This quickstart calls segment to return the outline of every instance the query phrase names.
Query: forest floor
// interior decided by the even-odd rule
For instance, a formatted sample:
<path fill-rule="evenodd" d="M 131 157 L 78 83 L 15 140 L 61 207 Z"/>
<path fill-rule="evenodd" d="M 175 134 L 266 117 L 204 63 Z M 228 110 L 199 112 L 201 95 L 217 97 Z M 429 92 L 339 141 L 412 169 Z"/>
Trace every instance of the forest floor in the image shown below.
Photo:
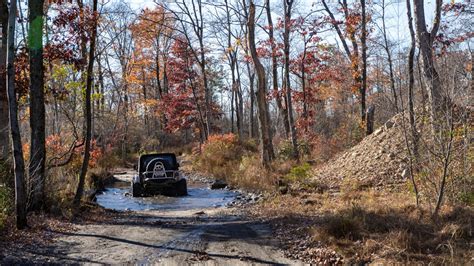
<path fill-rule="evenodd" d="M 224 265 L 273 264 L 303 264 L 296 260 L 288 259 L 279 248 L 279 242 L 274 236 L 269 224 L 246 216 L 247 207 L 227 207 L 223 206 L 188 210 L 174 210 L 116 211 L 99 208 L 92 208 L 81 218 L 74 222 L 60 221 L 45 217 L 37 217 L 44 222 L 39 225 L 33 222 L 32 229 L 26 231 L 37 231 L 29 236 L 33 241 L 19 242 L 17 238 L 25 238 L 25 232 L 10 236 L 10 240 L 0 245 L 0 264 L 46 263 L 51 264 L 119 264 L 123 263 L 180 265 L 187 264 Z"/>

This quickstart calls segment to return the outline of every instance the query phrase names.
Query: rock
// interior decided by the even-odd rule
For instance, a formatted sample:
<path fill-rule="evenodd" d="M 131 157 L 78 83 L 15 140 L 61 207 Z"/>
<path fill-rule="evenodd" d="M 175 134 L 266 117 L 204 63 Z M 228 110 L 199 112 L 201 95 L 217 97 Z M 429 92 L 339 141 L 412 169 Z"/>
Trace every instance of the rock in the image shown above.
<path fill-rule="evenodd" d="M 373 136 L 377 136 L 384 131 L 383 128 L 384 127 L 382 127 L 378 128 L 374 133 L 373 131 Z"/>
<path fill-rule="evenodd" d="M 389 158 L 393 160 L 393 158 L 394 160 L 396 156 L 395 155 L 392 151 L 389 155 Z"/>
<path fill-rule="evenodd" d="M 226 187 L 227 187 L 228 184 L 223 180 L 217 180 L 213 182 L 210 187 L 212 189 L 222 189 Z"/>
<path fill-rule="evenodd" d="M 288 186 L 279 186 L 278 191 L 279 189 L 280 194 L 284 194 L 283 195 L 288 193 Z"/>
<path fill-rule="evenodd" d="M 406 169 L 404 169 L 401 174 L 402 178 L 404 179 L 408 178 L 409 174 L 409 171 Z"/>
<path fill-rule="evenodd" d="M 394 126 L 394 122 L 393 122 L 389 120 L 389 122 L 388 120 L 385 124 L 385 127 L 388 129 L 392 128 Z"/>
<path fill-rule="evenodd" d="M 306 199 L 301 202 L 305 205 L 314 205 L 318 202 L 316 200 Z"/>
<path fill-rule="evenodd" d="M 206 213 L 204 211 L 201 211 L 194 213 L 194 215 L 203 215 Z"/>

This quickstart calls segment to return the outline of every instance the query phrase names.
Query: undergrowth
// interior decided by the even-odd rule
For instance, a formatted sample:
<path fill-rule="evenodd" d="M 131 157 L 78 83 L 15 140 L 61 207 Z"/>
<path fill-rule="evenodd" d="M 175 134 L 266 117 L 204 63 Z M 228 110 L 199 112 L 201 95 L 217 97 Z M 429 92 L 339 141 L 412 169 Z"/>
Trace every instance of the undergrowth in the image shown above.
<path fill-rule="evenodd" d="M 222 179 L 232 185 L 251 190 L 261 190 L 268 191 L 275 190 L 278 186 L 278 181 L 288 174 L 295 163 L 291 160 L 287 159 L 276 159 L 268 170 L 261 166 L 257 145 L 254 140 L 239 140 L 237 136 L 233 134 L 226 134 L 224 135 L 212 135 L 197 153 L 193 162 L 193 170 L 199 172 L 207 174 L 216 179 Z"/>
<path fill-rule="evenodd" d="M 407 197 L 406 191 L 396 193 L 387 191 L 377 191 L 372 189 L 362 190 L 348 190 L 335 194 L 326 192 L 320 194 L 314 193 L 297 196 L 291 195 L 281 195 L 268 200 L 255 209 L 255 213 L 260 216 L 264 216 L 275 224 L 284 224 L 289 227 L 302 229 L 286 233 L 296 235 L 292 238 L 301 239 L 311 235 L 308 245 L 312 247 L 319 247 L 324 246 L 342 255 L 345 259 L 345 263 L 355 263 L 374 262 L 381 258 L 390 261 L 449 263 L 454 264 L 469 261 L 473 254 L 470 248 L 473 235 L 473 223 L 474 213 L 472 207 L 445 205 L 442 209 L 438 217 L 433 217 L 428 206 L 415 207 L 411 197 Z"/>
<path fill-rule="evenodd" d="M 13 176 L 11 170 L 12 170 L 10 165 L 7 161 L 0 160 L 0 233 L 4 229 L 6 221 L 13 211 L 13 203 L 14 197 L 12 179 L 13 181 Z"/>

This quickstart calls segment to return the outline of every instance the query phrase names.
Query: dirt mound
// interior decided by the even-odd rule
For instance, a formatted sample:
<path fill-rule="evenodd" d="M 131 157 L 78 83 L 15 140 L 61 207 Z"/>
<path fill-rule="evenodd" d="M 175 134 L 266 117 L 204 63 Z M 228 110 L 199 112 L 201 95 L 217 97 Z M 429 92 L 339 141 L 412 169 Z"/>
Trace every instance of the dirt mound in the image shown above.
<path fill-rule="evenodd" d="M 408 166 L 407 151 L 403 129 L 403 117 L 401 113 L 392 118 L 379 128 L 372 134 L 366 137 L 357 145 L 345 151 L 334 156 L 334 158 L 321 166 L 315 169 L 314 174 L 314 178 L 320 183 L 331 188 L 338 188 L 343 184 L 358 186 L 384 186 L 388 184 L 395 184 L 404 182 L 408 176 Z M 408 120 L 405 120 L 406 125 L 408 128 Z"/>

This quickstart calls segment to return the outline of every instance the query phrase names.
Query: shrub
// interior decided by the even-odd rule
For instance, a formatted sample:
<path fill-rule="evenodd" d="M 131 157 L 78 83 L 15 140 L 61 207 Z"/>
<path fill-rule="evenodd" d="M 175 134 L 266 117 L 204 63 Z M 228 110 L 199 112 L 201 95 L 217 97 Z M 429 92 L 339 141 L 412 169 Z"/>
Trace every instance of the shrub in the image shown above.
<path fill-rule="evenodd" d="M 12 191 L 4 184 L 0 184 L 0 231 L 2 231 L 4 227 L 5 222 L 12 210 L 13 203 L 12 202 Z"/>
<path fill-rule="evenodd" d="M 341 215 L 335 216 L 330 218 L 326 225 L 325 230 L 329 235 L 339 239 L 340 238 L 345 238 L 353 240 L 360 238 L 360 227 L 359 223 L 355 217 L 347 215 Z"/>
<path fill-rule="evenodd" d="M 293 145 L 291 141 L 292 140 L 284 140 L 278 145 L 277 150 L 277 154 L 280 159 L 289 159 L 293 158 Z M 302 155 L 309 155 L 311 151 L 311 147 L 310 147 L 309 143 L 306 142 L 302 140 L 301 139 L 299 143 L 298 141 L 298 148 L 301 156 Z"/>
<path fill-rule="evenodd" d="M 11 171 L 11 165 L 6 161 L 0 160 L 0 231 L 3 229 L 5 221 L 9 215 L 12 211 L 14 195 L 13 194 L 13 179 L 14 181 L 13 175 Z"/>
<path fill-rule="evenodd" d="M 86 179 L 86 183 L 90 189 L 103 190 L 107 184 L 113 181 L 113 175 L 105 168 L 94 168 L 89 171 L 87 176 Z"/>
<path fill-rule="evenodd" d="M 201 149 L 201 153 L 194 165 L 199 169 L 196 169 L 211 175 L 215 178 L 222 179 L 226 179 L 231 176 L 234 171 L 238 168 L 241 159 L 244 153 L 244 149 L 240 144 L 237 137 L 233 134 L 226 134 L 222 135 L 211 135 Z"/>
<path fill-rule="evenodd" d="M 276 180 L 276 176 L 262 166 L 258 157 L 258 155 L 253 154 L 251 155 L 247 155 L 242 157 L 241 161 L 238 168 L 231 177 L 228 181 L 233 185 L 237 185 L 240 187 L 245 188 L 251 190 L 269 190 L 275 187 Z"/>
<path fill-rule="evenodd" d="M 122 159 L 116 154 L 115 153 L 109 152 L 110 153 L 106 153 L 97 160 L 97 168 L 102 168 L 106 170 L 113 169 L 113 168 L 121 165 L 124 163 Z"/>
<path fill-rule="evenodd" d="M 307 163 L 302 163 L 304 164 L 298 165 L 293 167 L 287 175 L 285 175 L 285 179 L 289 181 L 296 182 L 300 182 L 310 178 L 311 176 L 311 165 Z"/>

